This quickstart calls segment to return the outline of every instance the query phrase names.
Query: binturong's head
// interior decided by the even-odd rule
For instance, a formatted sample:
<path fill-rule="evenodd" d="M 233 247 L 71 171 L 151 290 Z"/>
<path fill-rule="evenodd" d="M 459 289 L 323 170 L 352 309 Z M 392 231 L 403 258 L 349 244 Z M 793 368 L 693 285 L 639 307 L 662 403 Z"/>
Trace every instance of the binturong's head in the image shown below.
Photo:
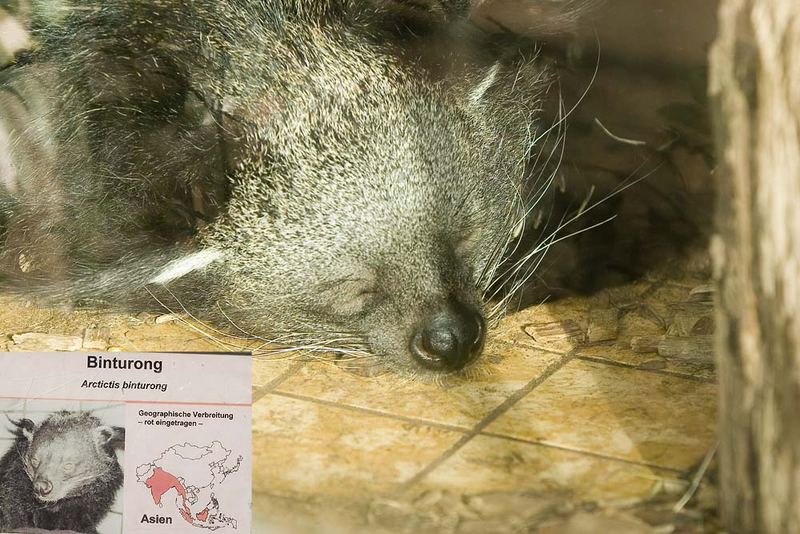
<path fill-rule="evenodd" d="M 62 411 L 51 415 L 39 424 L 27 419 L 14 422 L 17 427 L 16 449 L 21 453 L 24 469 L 32 484 L 34 496 L 44 504 L 51 504 L 95 491 L 98 484 L 112 491 L 122 478 L 122 473 L 114 451 L 115 444 L 124 439 L 124 428 L 103 425 L 99 419 L 86 412 L 74 412 Z"/>
<path fill-rule="evenodd" d="M 256 54 L 249 48 L 231 50 L 231 65 L 240 71 L 229 78 L 249 80 L 238 94 L 219 96 L 226 103 L 227 127 L 237 129 L 230 199 L 224 214 L 202 235 L 202 251 L 168 268 L 177 274 L 195 265 L 221 288 L 216 298 L 224 317 L 246 332 L 292 346 L 368 351 L 390 368 L 410 372 L 455 372 L 475 362 L 485 343 L 487 323 L 485 298 L 508 248 L 513 245 L 530 210 L 531 187 L 526 182 L 526 162 L 536 134 L 537 113 L 548 81 L 547 70 L 530 55 L 492 56 L 487 50 L 474 51 L 457 39 L 442 38 L 435 53 L 406 36 L 384 37 L 366 23 L 362 29 L 330 13 L 314 23 L 286 16 L 279 27 L 262 27 L 263 36 L 238 42 L 269 42 Z"/>

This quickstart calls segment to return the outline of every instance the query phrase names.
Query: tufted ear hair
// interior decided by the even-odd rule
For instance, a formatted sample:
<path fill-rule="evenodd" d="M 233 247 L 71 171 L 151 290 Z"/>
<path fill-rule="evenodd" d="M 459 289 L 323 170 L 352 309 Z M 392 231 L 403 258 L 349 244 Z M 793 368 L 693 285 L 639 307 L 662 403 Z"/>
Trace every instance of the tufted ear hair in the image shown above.
<path fill-rule="evenodd" d="M 495 29 L 510 30 L 515 33 L 532 36 L 556 35 L 575 31 L 580 21 L 604 0 L 372 0 L 378 7 L 421 20 L 432 22 L 462 20 L 470 18 L 496 25 Z M 503 21 L 510 21 L 509 27 L 503 27 Z M 521 21 L 524 26 L 513 27 Z"/>
<path fill-rule="evenodd" d="M 116 448 L 124 450 L 125 434 L 125 430 L 123 427 L 113 426 L 107 426 L 105 425 L 97 427 L 92 430 L 94 442 L 96 447 L 99 452 L 110 451 Z"/>
<path fill-rule="evenodd" d="M 445 21 L 468 17 L 474 4 L 476 4 L 476 0 L 373 0 L 373 3 L 382 9 L 413 18 L 424 19 L 431 21 Z"/>
<path fill-rule="evenodd" d="M 567 34 L 575 33 L 592 12 L 606 0 L 474 0 L 470 10 L 471 17 L 481 27 L 489 31 L 508 33 L 538 39 Z"/>
<path fill-rule="evenodd" d="M 25 439 L 30 442 L 33 438 L 36 428 L 36 424 L 31 420 L 26 418 L 15 420 L 9 418 L 9 420 L 16 428 L 14 433 L 17 438 L 21 438 Z"/>
<path fill-rule="evenodd" d="M 542 113 L 542 103 L 553 84 L 554 72 L 548 61 L 542 58 L 535 47 L 512 48 L 489 66 L 482 66 L 472 71 L 467 78 L 466 97 L 469 105 L 485 110 L 505 131 L 505 141 L 526 152 L 530 149 L 536 130 L 534 126 L 539 120 Z"/>

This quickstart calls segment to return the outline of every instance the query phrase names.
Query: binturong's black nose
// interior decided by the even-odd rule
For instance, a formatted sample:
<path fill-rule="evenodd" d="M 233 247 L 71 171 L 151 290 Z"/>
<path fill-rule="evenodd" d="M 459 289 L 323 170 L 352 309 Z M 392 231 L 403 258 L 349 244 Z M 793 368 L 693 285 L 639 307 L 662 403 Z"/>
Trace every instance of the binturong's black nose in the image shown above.
<path fill-rule="evenodd" d="M 34 483 L 34 490 L 37 495 L 41 497 L 44 497 L 50 494 L 53 488 L 53 484 L 47 479 L 38 478 Z"/>
<path fill-rule="evenodd" d="M 463 368 L 480 354 L 485 336 L 484 320 L 478 311 L 457 302 L 451 302 L 431 315 L 419 325 L 410 342 L 410 350 L 413 357 L 417 362 L 426 368 L 439 371 L 455 371 Z"/>

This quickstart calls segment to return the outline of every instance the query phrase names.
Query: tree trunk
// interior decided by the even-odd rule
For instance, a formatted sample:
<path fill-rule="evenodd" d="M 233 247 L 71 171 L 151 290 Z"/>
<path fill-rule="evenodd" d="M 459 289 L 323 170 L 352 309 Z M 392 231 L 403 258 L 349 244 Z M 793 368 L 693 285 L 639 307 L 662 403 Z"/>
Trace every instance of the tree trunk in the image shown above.
<path fill-rule="evenodd" d="M 710 85 L 720 166 L 715 174 L 718 181 L 717 234 L 712 243 L 718 304 L 716 343 L 721 393 L 720 424 L 720 475 L 721 509 L 724 526 L 729 532 L 800 533 L 800 0 L 723 0 L 720 10 L 720 32 L 711 54 Z"/>

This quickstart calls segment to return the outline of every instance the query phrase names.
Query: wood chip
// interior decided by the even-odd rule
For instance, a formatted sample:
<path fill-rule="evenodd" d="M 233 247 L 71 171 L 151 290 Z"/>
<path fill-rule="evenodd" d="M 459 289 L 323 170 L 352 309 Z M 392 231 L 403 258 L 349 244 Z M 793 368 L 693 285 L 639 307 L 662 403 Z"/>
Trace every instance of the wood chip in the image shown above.
<path fill-rule="evenodd" d="M 468 508 L 484 519 L 503 518 L 507 519 L 513 516 L 519 516 L 520 520 L 525 520 L 546 510 L 557 506 L 565 496 L 556 491 L 551 495 L 542 495 L 531 493 L 507 491 L 507 492 L 499 491 L 464 497 L 465 502 Z"/>
<path fill-rule="evenodd" d="M 585 337 L 585 333 L 575 321 L 568 320 L 555 321 L 543 323 L 534 323 L 523 326 L 524 332 L 536 341 L 543 344 L 566 343 L 570 345 L 577 345 L 584 341 Z"/>
<path fill-rule="evenodd" d="M 689 302 L 699 302 L 713 304 L 714 295 L 713 286 L 706 284 L 708 285 L 703 285 L 697 286 L 690 291 Z"/>
<path fill-rule="evenodd" d="M 658 343 L 658 351 L 659 355 L 669 358 L 673 358 L 700 363 L 704 363 L 713 362 L 713 336 L 671 337 L 667 336 Z"/>
<path fill-rule="evenodd" d="M 97 351 L 104 351 L 108 346 L 108 340 L 110 336 L 110 327 L 97 327 L 97 325 L 91 325 L 85 329 L 83 338 L 82 347 L 84 350 Z"/>
<path fill-rule="evenodd" d="M 170 313 L 159 316 L 155 318 L 155 324 L 163 324 L 178 321 L 184 318 L 179 314 Z"/>
<path fill-rule="evenodd" d="M 641 363 L 635 367 L 638 369 L 643 370 L 659 370 L 663 369 L 667 367 L 667 362 L 662 359 L 652 359 Z"/>
<path fill-rule="evenodd" d="M 638 353 L 654 353 L 658 352 L 658 345 L 664 336 L 635 336 L 630 338 L 630 346 L 632 351 Z"/>
<path fill-rule="evenodd" d="M 589 314 L 590 319 L 587 331 L 587 341 L 591 343 L 614 340 L 618 337 L 619 327 L 619 311 L 615 308 L 609 308 L 607 309 L 599 309 L 591 310 Z"/>
<path fill-rule="evenodd" d="M 712 316 L 707 316 L 698 320 L 692 328 L 690 334 L 693 335 L 710 335 L 714 333 L 714 322 Z"/>
<path fill-rule="evenodd" d="M 673 313 L 667 332 L 667 336 L 680 337 L 687 337 L 691 335 L 693 329 L 698 322 L 706 317 L 710 317 L 711 309 L 705 303 L 690 303 L 686 302 L 670 306 L 670 309 Z"/>
<path fill-rule="evenodd" d="M 16 351 L 75 351 L 80 350 L 83 342 L 83 338 L 76 336 L 68 336 L 31 332 L 13 335 L 12 340 L 14 344 L 10 349 Z"/>

